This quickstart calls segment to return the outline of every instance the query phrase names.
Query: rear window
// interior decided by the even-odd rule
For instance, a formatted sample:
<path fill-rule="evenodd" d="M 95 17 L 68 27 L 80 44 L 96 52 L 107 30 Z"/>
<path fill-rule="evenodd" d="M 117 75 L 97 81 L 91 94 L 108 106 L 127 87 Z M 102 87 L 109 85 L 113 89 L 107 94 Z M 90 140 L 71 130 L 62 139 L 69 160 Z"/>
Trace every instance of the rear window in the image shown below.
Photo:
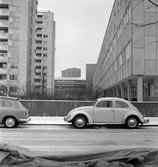
<path fill-rule="evenodd" d="M 120 101 L 116 101 L 115 103 L 115 107 L 118 108 L 129 108 L 128 104 L 127 104 L 124 102 Z"/>
<path fill-rule="evenodd" d="M 3 107 L 7 107 L 14 108 L 14 105 L 12 101 L 8 100 L 0 100 L 0 106 Z"/>

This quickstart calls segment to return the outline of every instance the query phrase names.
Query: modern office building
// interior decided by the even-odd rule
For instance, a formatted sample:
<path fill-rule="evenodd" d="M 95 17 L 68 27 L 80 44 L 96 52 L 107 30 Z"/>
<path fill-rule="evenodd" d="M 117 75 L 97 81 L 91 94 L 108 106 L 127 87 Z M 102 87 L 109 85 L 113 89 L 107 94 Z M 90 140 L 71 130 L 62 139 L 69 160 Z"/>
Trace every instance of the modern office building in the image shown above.
<path fill-rule="evenodd" d="M 62 71 L 62 77 L 81 77 L 81 69 L 77 68 L 69 68 L 67 69 Z"/>
<path fill-rule="evenodd" d="M 54 14 L 50 11 L 38 11 L 37 18 L 36 37 L 36 52 L 34 65 L 34 69 L 33 74 L 34 72 L 34 76 L 32 79 L 32 86 L 33 84 L 35 90 L 40 91 L 46 91 L 50 93 L 53 93 L 54 89 L 54 83 L 55 63 L 55 27 Z"/>
<path fill-rule="evenodd" d="M 101 96 L 116 96 L 129 99 L 130 100 L 144 101 L 147 100 L 158 100 L 158 51 L 157 47 L 158 35 L 157 31 L 158 29 L 158 25 L 156 24 L 158 21 L 158 7 L 149 1 L 129 0 L 115 0 L 109 20 L 108 24 L 101 48 L 94 75 L 93 79 L 94 85 L 94 93 L 96 97 Z"/>
<path fill-rule="evenodd" d="M 26 91 L 31 85 L 31 72 L 33 60 L 33 56 L 35 52 L 35 23 L 37 8 L 37 0 L 0 0 L 0 87 L 6 86 L 9 92 L 14 94 L 16 92 L 22 93 Z"/>
<path fill-rule="evenodd" d="M 87 100 L 93 100 L 94 99 L 93 94 L 93 77 L 96 66 L 96 64 L 86 64 L 86 96 Z"/>

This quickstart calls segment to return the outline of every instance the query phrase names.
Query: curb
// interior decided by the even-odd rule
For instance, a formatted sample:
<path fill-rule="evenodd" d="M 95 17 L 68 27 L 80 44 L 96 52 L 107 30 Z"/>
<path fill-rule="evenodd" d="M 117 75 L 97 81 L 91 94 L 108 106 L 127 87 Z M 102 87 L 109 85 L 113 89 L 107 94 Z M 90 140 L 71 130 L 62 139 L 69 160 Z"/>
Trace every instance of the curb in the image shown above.
<path fill-rule="evenodd" d="M 45 125 L 52 126 L 71 126 L 71 124 L 56 124 L 58 123 L 54 124 L 51 124 L 47 123 L 49 124 L 45 123 L 38 123 L 40 124 L 32 123 L 27 123 L 22 125 L 29 125 L 29 126 L 33 125 L 36 126 L 34 125 L 41 126 L 45 126 L 43 125 L 47 126 Z M 154 127 L 158 126 L 158 124 L 151 124 L 147 125 L 140 125 L 141 128 L 141 126 L 144 127 Z M 96 126 L 98 125 L 93 125 Z M 106 126 L 105 124 L 104 126 Z M 90 124 L 90 126 L 91 126 L 91 125 Z M 99 126 L 100 126 L 100 125 L 99 124 Z M 107 126 L 108 126 L 108 125 L 107 124 Z"/>

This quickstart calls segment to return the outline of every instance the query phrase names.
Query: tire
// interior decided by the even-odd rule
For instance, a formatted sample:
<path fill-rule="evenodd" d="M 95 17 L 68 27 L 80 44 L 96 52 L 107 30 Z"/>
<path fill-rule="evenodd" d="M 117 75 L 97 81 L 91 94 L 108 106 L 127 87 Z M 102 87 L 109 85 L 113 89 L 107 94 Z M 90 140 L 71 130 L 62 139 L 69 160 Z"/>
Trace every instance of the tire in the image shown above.
<path fill-rule="evenodd" d="M 18 126 L 18 120 L 17 122 L 16 118 L 9 116 L 11 117 L 6 117 L 3 122 L 4 126 L 7 128 L 14 128 Z"/>
<path fill-rule="evenodd" d="M 138 125 L 139 122 L 137 117 L 133 116 L 131 116 L 127 118 L 126 121 L 125 126 L 130 129 L 136 129 Z"/>
<path fill-rule="evenodd" d="M 82 115 L 79 115 L 77 116 L 73 119 L 72 124 L 75 128 L 77 128 L 81 129 L 86 127 L 87 125 L 87 118 L 86 117 Z"/>

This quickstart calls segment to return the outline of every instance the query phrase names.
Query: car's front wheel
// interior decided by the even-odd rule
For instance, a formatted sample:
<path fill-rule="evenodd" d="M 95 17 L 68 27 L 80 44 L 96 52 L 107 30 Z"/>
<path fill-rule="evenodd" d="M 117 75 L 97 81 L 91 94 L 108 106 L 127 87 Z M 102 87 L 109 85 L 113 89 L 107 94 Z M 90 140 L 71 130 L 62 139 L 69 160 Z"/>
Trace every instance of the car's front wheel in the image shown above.
<path fill-rule="evenodd" d="M 18 120 L 17 122 L 16 118 L 9 116 L 11 117 L 6 117 L 3 122 L 4 126 L 7 128 L 14 128 L 18 126 Z"/>
<path fill-rule="evenodd" d="M 128 128 L 133 129 L 137 128 L 139 121 L 138 123 L 138 118 L 134 116 L 131 116 L 127 118 L 126 121 L 125 126 Z"/>
<path fill-rule="evenodd" d="M 72 122 L 72 125 L 77 128 L 85 128 L 87 124 L 87 118 L 86 117 L 82 115 L 79 115 L 75 117 Z"/>

